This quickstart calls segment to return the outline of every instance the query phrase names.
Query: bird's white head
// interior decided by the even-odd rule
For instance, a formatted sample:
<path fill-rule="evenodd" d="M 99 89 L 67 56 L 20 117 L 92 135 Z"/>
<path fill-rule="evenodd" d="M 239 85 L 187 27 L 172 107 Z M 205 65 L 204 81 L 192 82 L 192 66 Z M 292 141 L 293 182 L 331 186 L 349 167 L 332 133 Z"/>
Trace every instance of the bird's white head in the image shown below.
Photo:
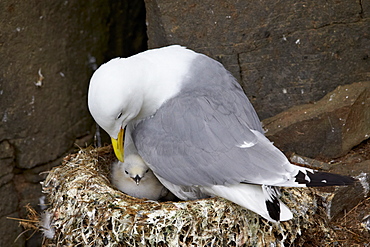
<path fill-rule="evenodd" d="M 110 135 L 115 152 L 118 159 L 123 162 L 123 151 L 124 129 L 127 124 L 138 116 L 141 110 L 143 102 L 143 91 L 140 89 L 141 79 L 145 79 L 142 75 L 137 73 L 137 71 L 131 69 L 139 67 L 135 65 L 136 60 L 127 61 L 127 59 L 121 58 L 116 58 L 101 66 L 93 75 L 90 82 L 88 97 L 88 105 L 90 112 L 97 123 Z"/>
<path fill-rule="evenodd" d="M 186 74 L 188 73 L 191 62 L 198 54 L 179 46 L 169 46 L 164 48 L 149 50 L 138 54 L 128 58 L 119 58 L 113 59 L 96 70 L 91 79 L 89 88 L 88 99 L 88 104 L 90 112 L 95 120 L 112 138 L 112 143 L 118 159 L 123 162 L 123 130 L 128 123 L 146 118 L 154 114 L 163 103 L 178 93 Z"/>
<path fill-rule="evenodd" d="M 139 81 L 134 77 L 137 77 L 133 71 L 127 72 L 128 65 L 126 59 L 116 58 L 101 66 L 93 75 L 90 82 L 88 97 L 88 104 L 90 112 L 97 123 L 113 138 L 117 138 L 119 133 L 120 129 L 125 127 L 129 122 L 137 116 L 141 109 L 143 100 L 143 96 L 140 92 L 140 90 L 136 90 Z"/>

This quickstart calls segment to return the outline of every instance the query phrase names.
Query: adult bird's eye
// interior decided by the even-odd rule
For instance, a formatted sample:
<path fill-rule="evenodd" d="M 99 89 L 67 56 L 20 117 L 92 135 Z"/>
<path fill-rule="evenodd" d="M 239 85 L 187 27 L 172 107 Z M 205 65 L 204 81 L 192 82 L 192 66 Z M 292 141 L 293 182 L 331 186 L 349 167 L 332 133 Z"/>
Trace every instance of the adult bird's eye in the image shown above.
<path fill-rule="evenodd" d="M 116 118 L 117 119 L 118 119 L 122 116 L 122 112 L 120 112 Z"/>
<path fill-rule="evenodd" d="M 124 173 L 129 174 L 127 170 L 124 171 L 126 172 Z"/>
<path fill-rule="evenodd" d="M 146 172 L 147 174 L 149 171 L 149 169 L 147 169 Z"/>

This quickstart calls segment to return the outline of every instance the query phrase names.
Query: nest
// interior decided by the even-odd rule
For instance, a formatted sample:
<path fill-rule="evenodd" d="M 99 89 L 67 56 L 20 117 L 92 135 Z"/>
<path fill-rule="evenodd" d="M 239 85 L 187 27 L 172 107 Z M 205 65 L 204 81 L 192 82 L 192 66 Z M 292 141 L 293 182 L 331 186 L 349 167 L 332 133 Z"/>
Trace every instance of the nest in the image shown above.
<path fill-rule="evenodd" d="M 49 206 L 44 215 L 50 216 L 49 229 L 42 229 L 50 239 L 44 241 L 43 246 L 278 246 L 301 245 L 308 239 L 303 236 L 314 236 L 320 241 L 329 242 L 334 233 L 326 226 L 325 213 L 319 210 L 322 199 L 314 193 L 313 189 L 303 188 L 285 189 L 282 193 L 282 199 L 291 209 L 294 215 L 294 219 L 287 222 L 277 223 L 268 222 L 252 212 L 222 198 L 214 198 L 191 201 L 169 202 L 159 202 L 133 198 L 115 189 L 109 181 L 110 165 L 115 158 L 110 146 L 96 149 L 91 148 L 83 149 L 77 153 L 66 157 L 62 165 L 52 169 L 43 183 L 43 191 L 47 196 Z"/>

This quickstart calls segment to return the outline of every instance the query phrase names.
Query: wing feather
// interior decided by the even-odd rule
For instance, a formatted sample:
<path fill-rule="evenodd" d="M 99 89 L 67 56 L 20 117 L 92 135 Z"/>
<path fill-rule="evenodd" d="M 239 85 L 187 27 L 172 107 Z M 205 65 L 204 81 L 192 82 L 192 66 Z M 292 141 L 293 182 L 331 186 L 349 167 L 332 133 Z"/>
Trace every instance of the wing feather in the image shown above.
<path fill-rule="evenodd" d="M 210 89 L 202 89 L 195 91 L 182 93 L 166 102 L 155 115 L 139 123 L 133 131 L 133 137 L 140 154 L 150 166 L 154 173 L 170 182 L 178 185 L 187 186 L 199 185 L 204 186 L 232 184 L 243 182 L 273 185 L 284 180 L 284 174 L 288 174 L 286 166 L 290 165 L 286 158 L 260 131 L 251 129 L 251 122 L 256 122 L 257 116 L 245 95 L 238 90 L 225 90 L 221 87 L 214 87 Z M 249 143 L 251 147 L 241 148 L 243 143 Z M 245 112 L 252 113 L 248 117 Z"/>
<path fill-rule="evenodd" d="M 196 185 L 205 186 L 235 184 L 242 182 L 272 185 L 283 182 L 291 176 L 287 170 L 292 169 L 291 165 L 283 154 L 264 136 L 260 121 L 253 107 L 240 86 L 220 63 L 201 55 L 194 63 L 192 74 L 187 77 L 180 93 L 163 104 L 154 115 L 138 123 L 132 132 L 132 136 L 139 153 L 157 175 L 174 184 L 182 186 L 191 186 Z"/>

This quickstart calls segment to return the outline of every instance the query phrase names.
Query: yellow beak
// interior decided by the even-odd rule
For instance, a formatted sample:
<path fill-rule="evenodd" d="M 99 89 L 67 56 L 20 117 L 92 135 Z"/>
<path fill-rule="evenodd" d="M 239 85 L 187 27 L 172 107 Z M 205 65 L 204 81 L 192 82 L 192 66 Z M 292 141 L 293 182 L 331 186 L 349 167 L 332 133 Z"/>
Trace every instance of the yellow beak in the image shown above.
<path fill-rule="evenodd" d="M 111 138 L 112 144 L 115 154 L 119 161 L 124 162 L 124 149 L 123 145 L 124 139 L 124 129 L 121 128 L 119 133 L 117 139 Z"/>

